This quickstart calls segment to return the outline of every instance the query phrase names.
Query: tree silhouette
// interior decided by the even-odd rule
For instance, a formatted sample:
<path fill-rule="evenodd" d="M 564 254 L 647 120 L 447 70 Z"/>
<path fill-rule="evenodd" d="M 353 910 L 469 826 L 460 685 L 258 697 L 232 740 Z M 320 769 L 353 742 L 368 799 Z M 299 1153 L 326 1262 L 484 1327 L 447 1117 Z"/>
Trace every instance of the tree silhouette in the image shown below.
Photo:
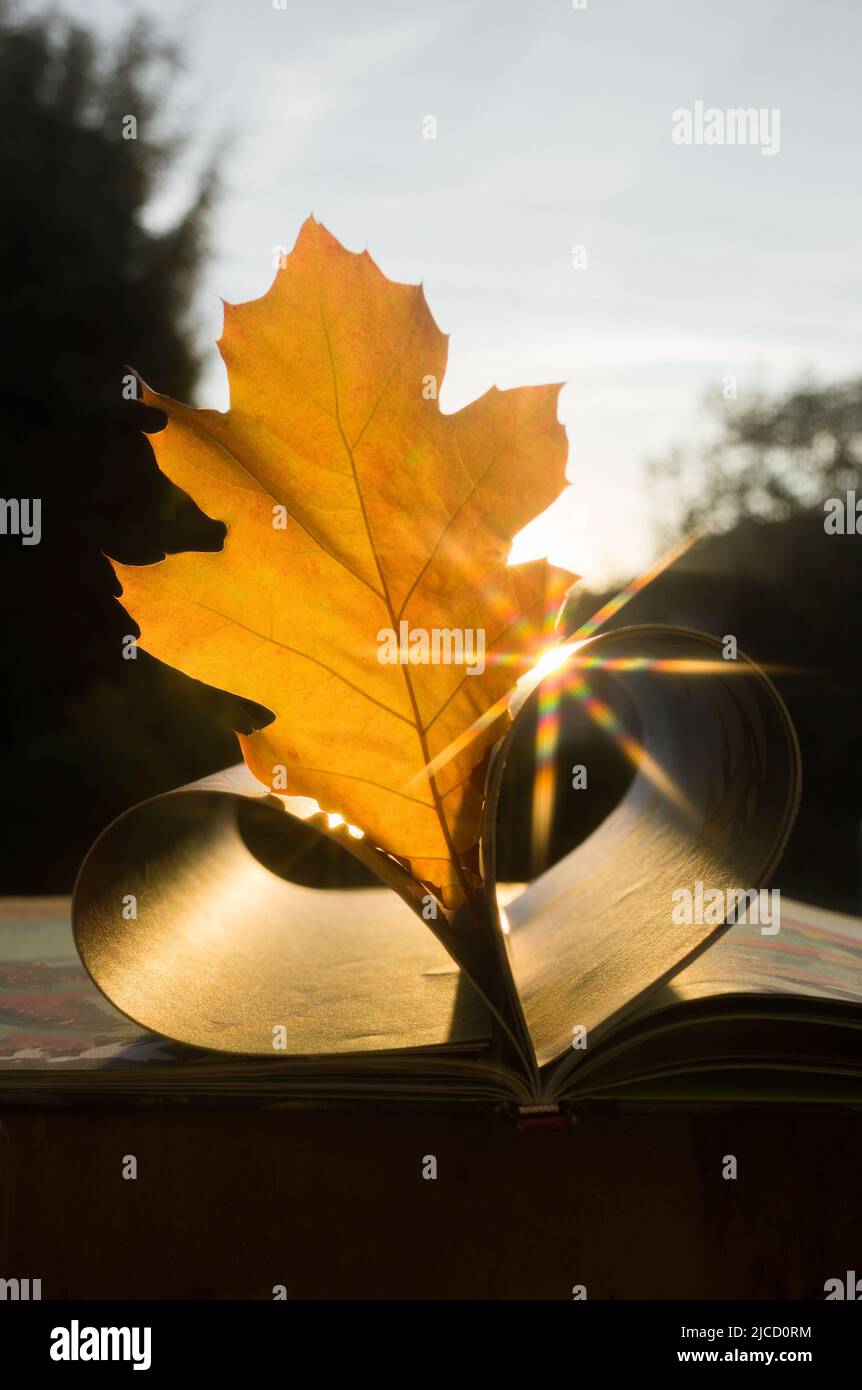
<path fill-rule="evenodd" d="M 0 366 L 4 499 L 41 498 L 41 543 L 27 546 L 17 534 L 0 535 L 0 593 L 4 638 L 0 654 L 0 756 L 7 816 L 0 848 L 0 892 L 66 891 L 94 834 L 131 802 L 237 757 L 229 720 L 244 728 L 242 707 L 161 667 L 140 652 L 136 661 L 123 660 L 123 637 L 134 630 L 115 598 L 117 586 L 105 554 L 134 563 L 154 562 L 164 551 L 218 546 L 224 531 L 161 477 L 141 429 L 157 427 L 162 417 L 123 397 L 128 364 L 173 396 L 189 399 L 199 367 L 188 324 L 215 186 L 214 165 L 207 165 L 190 191 L 185 212 L 168 230 L 155 232 L 147 223 L 148 205 L 184 149 L 184 140 L 163 115 L 178 62 L 169 45 L 141 26 L 133 27 L 106 53 L 85 29 L 52 17 L 16 21 L 0 9 L 0 184 L 3 200 L 0 290 L 5 311 Z"/>
<path fill-rule="evenodd" d="M 666 457 L 649 463 L 649 474 L 659 490 L 669 482 L 673 496 L 672 519 L 662 522 L 662 539 L 678 532 L 680 502 L 682 506 L 681 526 L 684 531 L 701 524 L 714 531 L 727 531 L 744 519 L 779 522 L 806 508 L 822 508 L 825 499 L 862 487 L 862 378 L 825 386 L 804 384 L 776 397 L 762 391 L 743 401 L 723 400 L 709 409 L 717 417 L 718 431 L 708 443 L 692 450 L 676 446 Z"/>

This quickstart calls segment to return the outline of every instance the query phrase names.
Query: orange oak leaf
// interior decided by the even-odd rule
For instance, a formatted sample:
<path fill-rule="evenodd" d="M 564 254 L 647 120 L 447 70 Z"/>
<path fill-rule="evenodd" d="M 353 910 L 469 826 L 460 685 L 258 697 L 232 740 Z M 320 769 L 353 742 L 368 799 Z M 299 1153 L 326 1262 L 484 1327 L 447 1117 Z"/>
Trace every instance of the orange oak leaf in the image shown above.
<path fill-rule="evenodd" d="M 482 792 L 473 771 L 509 719 L 506 709 L 432 776 L 422 771 L 507 692 L 548 638 L 548 615 L 574 577 L 543 562 L 506 566 L 512 536 L 553 500 L 564 486 L 567 440 L 556 415 L 558 385 L 491 391 L 455 414 L 442 414 L 435 398 L 446 366 L 447 340 L 431 317 L 421 286 L 390 282 L 366 253 L 352 254 L 310 217 L 264 297 L 226 309 L 221 351 L 228 371 L 231 403 L 226 413 L 190 408 L 144 388 L 143 399 L 167 415 L 167 427 L 150 437 L 161 470 L 227 531 L 221 551 L 175 553 L 150 566 L 114 565 L 123 587 L 122 602 L 141 629 L 140 646 L 194 678 L 257 702 L 275 713 L 273 722 L 239 741 L 254 776 L 276 792 L 312 797 L 328 812 L 338 813 L 454 906 L 476 889 L 469 856 L 478 838 Z"/>

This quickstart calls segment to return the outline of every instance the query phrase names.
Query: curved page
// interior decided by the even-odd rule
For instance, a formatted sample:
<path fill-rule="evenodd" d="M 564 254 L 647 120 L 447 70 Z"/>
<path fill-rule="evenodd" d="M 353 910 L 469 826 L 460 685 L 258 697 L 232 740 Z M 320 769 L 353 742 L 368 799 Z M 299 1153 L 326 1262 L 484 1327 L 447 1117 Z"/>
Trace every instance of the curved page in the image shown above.
<path fill-rule="evenodd" d="M 490 1022 L 480 998 L 439 941 L 406 902 L 389 888 L 323 889 L 301 886 L 282 875 L 297 867 L 319 833 L 279 807 L 263 804 L 272 799 L 243 766 L 194 786 L 145 802 L 114 822 L 90 851 L 74 891 L 73 924 L 78 951 L 92 978 L 116 1007 L 146 1028 L 192 1045 L 231 1052 L 284 1056 L 406 1049 L 489 1038 Z M 268 829 L 275 825 L 279 859 L 274 857 Z"/>
<path fill-rule="evenodd" d="M 588 1040 L 606 1029 L 622 1010 L 678 971 L 723 931 L 726 912 L 715 915 L 715 897 L 699 922 L 699 902 L 711 890 L 749 890 L 768 882 L 786 841 L 798 804 L 800 776 L 797 742 L 786 710 L 769 679 L 742 655 L 735 661 L 722 661 L 720 642 L 703 634 L 658 626 L 621 629 L 580 645 L 563 673 L 552 676 L 552 700 L 575 700 L 590 711 L 632 755 L 638 770 L 621 802 L 586 841 L 534 881 L 507 909 L 511 966 L 539 1065 L 567 1053 L 575 1061 L 573 1030 L 586 1027 Z M 535 736 L 527 711 L 543 696 L 541 686 L 531 694 L 496 756 L 489 807 L 496 804 L 507 759 L 518 755 L 518 741 Z M 577 749 L 563 743 L 555 750 L 558 814 L 565 815 L 565 798 L 582 794 L 571 789 L 571 766 L 578 761 Z M 638 728 L 621 728 L 614 710 L 621 689 L 635 705 Z M 692 922 L 674 921 L 686 909 L 676 890 L 691 892 Z"/>

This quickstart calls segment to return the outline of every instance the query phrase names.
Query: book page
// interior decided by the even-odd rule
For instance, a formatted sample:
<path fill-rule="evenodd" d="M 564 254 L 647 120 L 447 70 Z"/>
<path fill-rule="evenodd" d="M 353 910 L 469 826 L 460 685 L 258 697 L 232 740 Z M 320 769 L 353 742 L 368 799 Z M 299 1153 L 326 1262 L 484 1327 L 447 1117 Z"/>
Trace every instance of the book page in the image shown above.
<path fill-rule="evenodd" d="M 718 641 L 700 634 L 657 628 L 623 629 L 584 645 L 592 659 L 612 662 L 611 669 L 579 669 L 580 652 L 574 656 L 558 697 L 565 701 L 570 679 L 582 703 L 584 684 L 612 730 L 615 681 L 624 687 L 637 709 L 639 728 L 622 730 L 620 737 L 635 756 L 638 771 L 621 803 L 586 841 L 540 876 L 507 907 L 511 966 L 539 1063 L 544 1065 L 570 1048 L 574 1029 L 585 1028 L 590 1039 L 600 1036 L 623 1010 L 676 973 L 721 933 L 723 918 L 678 925 L 672 918 L 675 891 L 749 889 L 768 881 L 790 829 L 798 796 L 798 752 L 786 712 L 767 677 L 744 659 L 724 665 Z M 577 750 L 563 741 L 556 751 L 557 814 L 565 815 L 571 767 L 578 762 Z M 531 734 L 530 722 L 519 718 L 509 736 L 510 742 Z"/>
<path fill-rule="evenodd" d="M 862 1005 L 862 920 L 782 898 L 779 933 L 767 936 L 749 923 L 735 924 L 711 947 L 649 998 L 642 1012 L 646 1014 L 669 1005 L 731 994 L 752 994 L 828 1000 Z"/>
<path fill-rule="evenodd" d="M 417 1099 L 498 1106 L 531 1099 L 518 1072 L 507 1069 L 496 1045 L 485 1038 L 466 1039 L 473 993 L 462 978 L 453 983 L 451 965 L 431 969 L 433 989 L 445 989 L 452 1007 L 446 1040 L 437 1042 L 437 1031 L 414 1032 L 418 1046 L 393 1050 L 364 1050 L 300 1056 L 274 1052 L 269 1055 L 232 1054 L 186 1045 L 148 1030 L 119 1012 L 90 979 L 77 954 L 71 928 L 69 898 L 0 899 L 0 1098 L 16 1103 L 22 1097 L 113 1097 L 131 1105 L 139 1101 L 230 1101 L 231 1105 L 298 1104 L 363 1100 L 416 1103 Z M 479 1004 L 474 1022 L 484 1021 Z"/>
<path fill-rule="evenodd" d="M 862 921 L 789 900 L 782 902 L 780 932 L 766 937 L 749 923 L 738 923 L 683 971 L 628 1012 L 592 1052 L 571 1053 L 552 1070 L 551 1087 L 555 1094 L 613 1098 L 709 1098 L 740 1099 L 755 1095 L 792 1100 L 859 1100 L 862 1060 Z"/>
<path fill-rule="evenodd" d="M 323 1053 L 367 1053 L 488 1039 L 492 1033 L 484 1005 L 442 945 L 404 900 L 388 888 L 319 889 L 292 882 L 267 866 L 247 843 L 255 819 L 275 817 L 286 846 L 285 861 L 302 858 L 303 837 L 320 838 L 292 819 L 216 791 L 198 789 L 158 798 L 116 821 L 88 857 L 76 890 L 74 927 L 81 959 L 116 1007 L 149 1030 L 200 1048 L 283 1057 Z"/>

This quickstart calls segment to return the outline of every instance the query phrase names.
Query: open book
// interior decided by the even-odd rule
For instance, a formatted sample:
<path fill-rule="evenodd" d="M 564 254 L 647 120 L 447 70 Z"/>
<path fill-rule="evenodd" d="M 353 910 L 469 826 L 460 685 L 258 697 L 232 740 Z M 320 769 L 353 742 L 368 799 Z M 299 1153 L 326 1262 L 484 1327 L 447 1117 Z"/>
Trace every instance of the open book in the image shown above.
<path fill-rule="evenodd" d="M 786 710 L 767 676 L 743 657 L 723 663 L 717 640 L 679 628 L 622 628 L 578 645 L 561 668 L 524 685 L 509 730 L 489 761 L 481 845 L 485 911 L 447 911 L 391 859 L 346 826 L 298 801 L 274 795 L 241 766 L 133 808 L 103 832 L 82 867 L 74 893 L 71 930 L 64 899 L 9 906 L 0 925 L 0 1093 L 32 1091 L 295 1101 L 431 1101 L 506 1104 L 528 1111 L 598 1100 L 770 1098 L 859 1101 L 862 1090 L 862 923 L 781 900 L 776 870 L 801 790 L 797 745 Z M 591 833 L 528 883 L 497 882 L 502 819 L 526 798 L 534 832 L 557 844 L 576 797 L 587 795 L 579 736 L 585 709 L 628 756 L 634 770 L 620 801 Z M 339 886 L 320 888 L 322 863 Z"/>

